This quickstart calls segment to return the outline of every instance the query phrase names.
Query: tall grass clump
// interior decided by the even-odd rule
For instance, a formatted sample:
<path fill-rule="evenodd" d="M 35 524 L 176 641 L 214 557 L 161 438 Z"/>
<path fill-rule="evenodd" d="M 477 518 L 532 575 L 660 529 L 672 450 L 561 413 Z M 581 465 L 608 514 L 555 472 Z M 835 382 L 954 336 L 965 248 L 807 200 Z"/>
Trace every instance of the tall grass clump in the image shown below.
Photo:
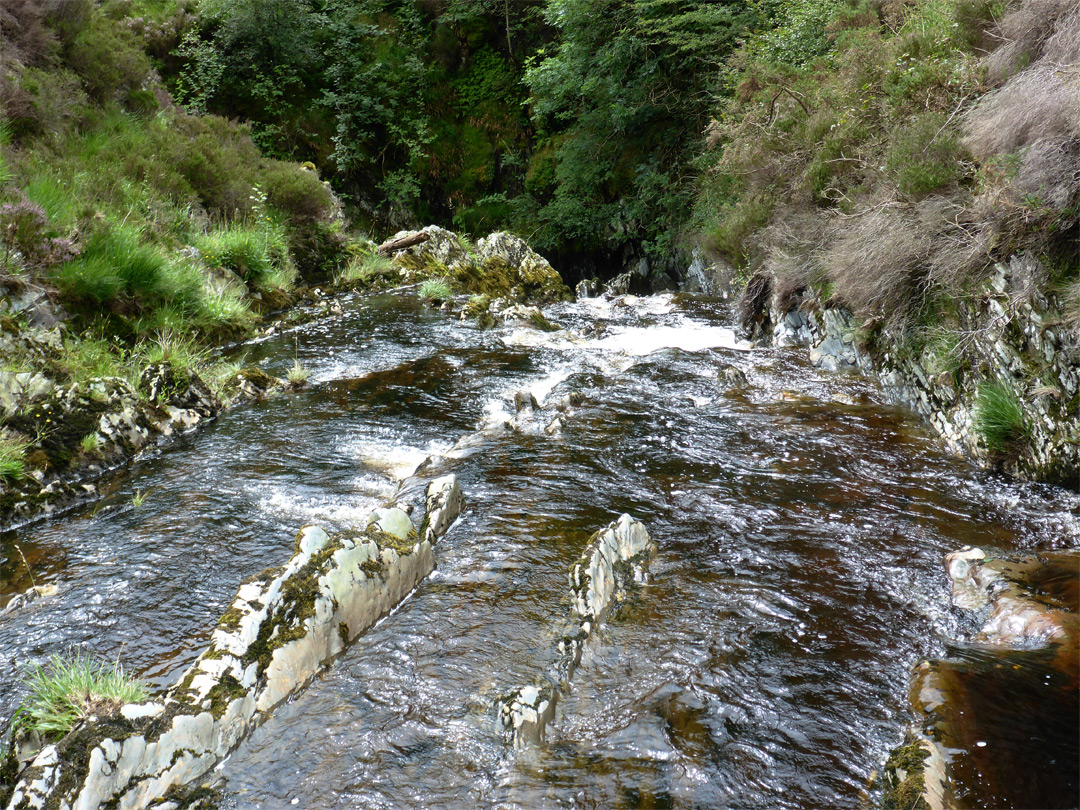
<path fill-rule="evenodd" d="M 434 303 L 444 301 L 452 297 L 452 292 L 450 284 L 446 279 L 428 279 L 421 284 L 418 291 L 418 294 L 421 300 L 427 303 Z"/>
<path fill-rule="evenodd" d="M 287 234 L 267 217 L 263 222 L 253 225 L 236 221 L 212 230 L 195 242 L 207 266 L 232 272 L 254 289 L 285 289 L 291 286 L 296 274 L 295 268 L 290 258 Z"/>
<path fill-rule="evenodd" d="M 985 382 L 979 387 L 975 403 L 974 420 L 974 428 L 992 452 L 1001 453 L 1015 452 L 1017 446 L 1028 434 L 1028 426 L 1021 403 L 1011 387 L 1001 382 Z"/>
<path fill-rule="evenodd" d="M 25 454 L 29 444 L 0 434 L 0 482 L 13 481 L 22 478 L 25 472 Z"/>
<path fill-rule="evenodd" d="M 119 662 L 110 662 L 80 653 L 68 658 L 54 654 L 44 666 L 36 665 L 31 668 L 24 681 L 29 693 L 15 714 L 14 724 L 17 729 L 38 733 L 48 738 L 58 738 L 70 731 L 78 722 L 90 716 L 111 714 L 125 704 L 143 702 L 148 698 L 148 689 L 142 682 L 127 675 Z"/>
<path fill-rule="evenodd" d="M 388 257 L 372 252 L 351 258 L 334 279 L 336 283 L 350 283 L 357 282 L 368 284 L 383 276 L 391 274 L 394 270 L 394 265 Z"/>
<path fill-rule="evenodd" d="M 54 273 L 54 282 L 69 297 L 88 304 L 131 303 L 137 308 L 167 303 L 187 309 L 197 309 L 202 287 L 197 276 L 172 263 L 159 246 L 145 240 L 146 234 L 140 226 L 122 222 L 99 227 L 88 236 L 78 257 L 57 267 Z"/>

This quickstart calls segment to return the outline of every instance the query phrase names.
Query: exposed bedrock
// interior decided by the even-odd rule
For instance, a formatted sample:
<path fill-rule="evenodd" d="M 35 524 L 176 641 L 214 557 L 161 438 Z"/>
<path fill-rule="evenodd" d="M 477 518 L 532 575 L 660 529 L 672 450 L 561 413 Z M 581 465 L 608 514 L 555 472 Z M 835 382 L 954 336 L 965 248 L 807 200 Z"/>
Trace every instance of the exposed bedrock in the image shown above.
<path fill-rule="evenodd" d="M 553 718 L 559 693 L 567 688 L 581 657 L 585 644 L 598 625 L 603 622 L 631 584 L 646 582 L 649 577 L 648 566 L 658 550 L 642 523 L 625 514 L 616 521 L 593 535 L 581 557 L 570 569 L 568 575 L 571 600 L 571 631 L 558 641 L 554 663 L 534 684 L 517 689 L 500 699 L 497 706 L 499 724 L 505 734 L 517 748 L 543 740 L 546 725 Z"/>
<path fill-rule="evenodd" d="M 209 647 L 165 695 L 144 704 L 127 704 L 116 715 L 90 718 L 58 742 L 41 749 L 19 775 L 7 807 L 91 810 L 107 806 L 129 810 L 178 807 L 169 792 L 203 777 L 282 702 L 299 690 L 361 634 L 400 603 L 434 568 L 433 544 L 449 527 L 465 505 L 455 477 L 450 475 L 431 482 L 426 491 L 426 516 L 419 532 L 406 512 L 394 506 L 376 510 L 365 530 L 331 536 L 316 526 L 304 527 L 297 536 L 294 556 L 282 567 L 269 569 L 244 583 L 212 634 Z"/>
<path fill-rule="evenodd" d="M 772 278 L 763 273 L 753 276 L 743 293 L 741 321 L 747 336 L 780 347 L 805 346 L 814 365 L 827 370 L 859 370 L 870 376 L 877 375 L 888 394 L 923 417 L 952 451 L 1022 478 L 1046 481 L 1076 489 L 1080 484 L 1080 348 L 1077 331 L 1067 328 L 1062 303 L 1052 294 L 1029 293 L 1027 283 L 1041 272 L 1038 263 L 1026 256 L 1015 256 L 1006 264 L 998 264 L 976 297 L 955 299 L 955 325 L 940 324 L 928 337 L 905 336 L 873 318 L 861 323 L 847 309 L 822 300 L 810 289 L 796 297 L 774 294 Z M 1010 441 L 998 448 L 985 434 L 980 410 L 987 384 L 1002 386 L 1022 410 L 1023 418 Z"/>
<path fill-rule="evenodd" d="M 968 548 L 945 557 L 955 606 L 973 613 L 979 628 L 967 643 L 953 645 L 947 658 L 923 662 L 916 668 L 911 698 L 919 720 L 907 745 L 893 752 L 884 774 L 884 807 L 960 808 L 965 807 L 1074 807 L 1080 791 L 1075 765 L 1080 756 L 1078 624 L 1080 617 L 1080 552 L 1056 552 L 1000 557 L 985 549 Z"/>

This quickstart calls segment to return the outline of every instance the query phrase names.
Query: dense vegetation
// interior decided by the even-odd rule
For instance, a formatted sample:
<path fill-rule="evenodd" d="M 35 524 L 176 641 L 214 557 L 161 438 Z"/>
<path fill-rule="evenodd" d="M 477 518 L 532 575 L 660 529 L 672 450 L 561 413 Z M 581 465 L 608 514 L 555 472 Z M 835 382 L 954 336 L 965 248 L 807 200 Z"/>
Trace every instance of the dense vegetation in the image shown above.
<path fill-rule="evenodd" d="M 381 236 L 406 225 L 440 223 L 476 235 L 503 228 L 518 232 L 570 274 L 600 266 L 610 275 L 647 257 L 656 271 L 696 246 L 744 280 L 757 272 L 777 300 L 796 303 L 807 291 L 850 307 L 865 320 L 869 337 L 883 324 L 909 343 L 942 342 L 941 354 L 951 354 L 950 301 L 975 293 L 993 262 L 1025 250 L 1044 260 L 1029 288 L 1057 290 L 1071 329 L 1080 329 L 1077 244 L 1080 215 L 1080 92 L 1073 72 L 1080 57 L 1080 10 L 1067 0 L 235 0 L 7 0 L 0 8 L 0 282 L 10 297 L 42 297 L 69 320 L 64 374 L 106 373 L 179 349 L 178 334 L 209 342 L 250 329 L 258 310 L 282 304 L 297 277 L 363 279 L 381 270 L 345 222 Z M 5 371 L 24 370 L 26 358 L 4 358 Z"/>

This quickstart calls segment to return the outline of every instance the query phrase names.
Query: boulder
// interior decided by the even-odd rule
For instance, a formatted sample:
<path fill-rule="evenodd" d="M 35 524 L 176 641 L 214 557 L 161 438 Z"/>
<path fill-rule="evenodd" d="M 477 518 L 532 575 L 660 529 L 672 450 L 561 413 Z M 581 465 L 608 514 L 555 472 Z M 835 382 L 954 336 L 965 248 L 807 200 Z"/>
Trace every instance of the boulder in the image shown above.
<path fill-rule="evenodd" d="M 398 233 L 392 241 L 407 240 L 412 235 L 427 234 L 427 240 L 394 252 L 391 260 L 400 270 L 402 282 L 410 284 L 433 278 L 448 278 L 464 292 L 541 302 L 573 299 L 573 295 L 547 260 L 535 253 L 523 239 L 505 232 L 494 233 L 480 240 L 475 247 L 452 232 L 435 226 L 429 226 L 422 231 Z"/>

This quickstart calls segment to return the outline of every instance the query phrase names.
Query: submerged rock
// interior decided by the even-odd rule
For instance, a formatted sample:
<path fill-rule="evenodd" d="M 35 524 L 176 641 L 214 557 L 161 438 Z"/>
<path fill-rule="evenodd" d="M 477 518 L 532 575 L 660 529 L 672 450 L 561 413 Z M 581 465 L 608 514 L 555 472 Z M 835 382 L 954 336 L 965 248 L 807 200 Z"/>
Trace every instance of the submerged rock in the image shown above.
<path fill-rule="evenodd" d="M 625 513 L 620 518 L 592 536 L 581 557 L 568 571 L 571 604 L 570 629 L 557 644 L 555 660 L 550 669 L 533 684 L 519 688 L 501 698 L 496 705 L 498 721 L 504 733 L 517 748 L 543 739 L 546 725 L 553 717 L 560 691 L 565 690 L 580 660 L 585 644 L 598 625 L 606 619 L 616 604 L 624 600 L 626 590 L 632 583 L 643 583 L 649 580 L 649 565 L 658 549 L 643 525 Z"/>
<path fill-rule="evenodd" d="M 718 383 L 722 389 L 741 388 L 745 388 L 749 386 L 749 382 L 744 372 L 736 366 L 730 364 L 722 366 L 718 374 Z"/>
<path fill-rule="evenodd" d="M 600 294 L 601 286 L 599 278 L 582 279 L 577 285 L 574 292 L 578 298 L 584 298 L 595 297 Z"/>
<path fill-rule="evenodd" d="M 915 671 L 911 700 L 918 716 L 912 744 L 920 748 L 924 761 L 920 806 L 932 808 L 973 807 L 1071 807 L 1080 793 L 1080 778 L 1075 767 L 1080 755 L 1080 649 L 1078 643 L 1080 612 L 1080 552 L 1047 552 L 1034 555 L 996 556 L 983 549 L 967 548 L 946 556 L 946 569 L 952 582 L 954 603 L 963 609 L 980 611 L 981 627 L 968 644 L 955 643 L 948 658 L 922 662 Z M 886 776 L 885 808 L 898 807 L 915 798 L 909 779 Z M 889 799 L 898 790 L 900 799 Z"/>
<path fill-rule="evenodd" d="M 39 586 L 35 585 L 23 592 L 14 595 L 0 612 L 1 615 L 13 613 L 26 607 L 42 598 L 49 598 L 56 595 L 59 591 L 58 587 L 54 584 L 48 584 Z"/>
<path fill-rule="evenodd" d="M 499 316 L 505 325 L 534 328 L 544 332 L 552 332 L 559 331 L 560 327 L 552 324 L 538 307 L 515 304 L 499 311 Z"/>

